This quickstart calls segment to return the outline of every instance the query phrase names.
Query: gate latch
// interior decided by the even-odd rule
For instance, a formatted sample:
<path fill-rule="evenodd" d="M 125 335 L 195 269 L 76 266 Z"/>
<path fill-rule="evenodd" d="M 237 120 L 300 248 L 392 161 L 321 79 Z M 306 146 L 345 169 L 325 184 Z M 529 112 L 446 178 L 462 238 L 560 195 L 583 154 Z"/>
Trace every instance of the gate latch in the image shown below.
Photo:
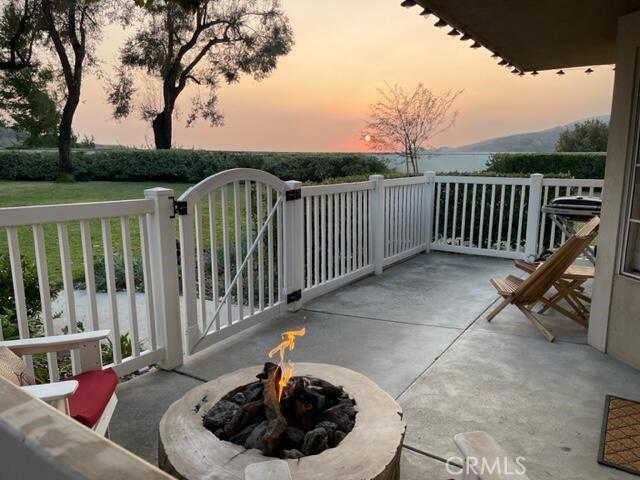
<path fill-rule="evenodd" d="M 298 200 L 302 198 L 301 189 L 295 189 L 291 190 L 287 190 L 285 195 L 286 201 L 291 201 Z"/>
<path fill-rule="evenodd" d="M 289 304 L 297 302 L 301 300 L 302 298 L 302 292 L 301 290 L 297 290 L 293 292 L 292 292 L 287 295 L 287 304 Z"/>
<path fill-rule="evenodd" d="M 188 205 L 186 201 L 178 201 L 174 200 L 173 202 L 174 214 L 172 218 L 175 218 L 176 215 L 187 215 L 188 213 Z"/>

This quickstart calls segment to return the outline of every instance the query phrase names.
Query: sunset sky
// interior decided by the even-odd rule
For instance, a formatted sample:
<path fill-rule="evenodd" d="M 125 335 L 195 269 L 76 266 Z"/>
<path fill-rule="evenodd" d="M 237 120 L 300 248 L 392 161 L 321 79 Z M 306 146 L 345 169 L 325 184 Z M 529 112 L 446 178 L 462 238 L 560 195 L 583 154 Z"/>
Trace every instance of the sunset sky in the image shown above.
<path fill-rule="evenodd" d="M 547 71 L 536 77 L 518 77 L 496 64 L 485 49 L 471 50 L 468 44 L 446 35 L 446 29 L 435 29 L 433 17 L 426 20 L 419 16 L 420 8 L 402 9 L 398 0 L 281 0 L 294 28 L 296 44 L 269 79 L 259 82 L 245 77 L 239 84 L 223 86 L 220 92 L 221 108 L 226 117 L 224 126 L 212 128 L 202 120 L 190 128 L 184 127 L 186 114 L 177 119 L 174 128 L 175 146 L 227 150 L 317 151 L 349 151 L 366 149 L 359 139 L 371 103 L 375 101 L 378 89 L 386 82 L 410 88 L 421 82 L 436 93 L 452 89 L 465 90 L 457 103 L 460 119 L 451 129 L 432 140 L 432 146 L 455 146 L 503 135 L 549 128 L 586 117 L 609 113 L 614 73 L 611 67 L 598 67 L 591 76 L 574 69 L 562 77 Z M 150 126 L 135 115 L 124 121 L 117 122 L 111 119 L 102 81 L 89 76 L 74 126 L 76 132 L 95 136 L 97 143 L 147 147 L 153 143 Z M 129 35 L 119 27 L 107 28 L 98 52 L 108 77 L 123 40 Z M 182 103 L 184 113 L 190 104 L 186 95 Z"/>

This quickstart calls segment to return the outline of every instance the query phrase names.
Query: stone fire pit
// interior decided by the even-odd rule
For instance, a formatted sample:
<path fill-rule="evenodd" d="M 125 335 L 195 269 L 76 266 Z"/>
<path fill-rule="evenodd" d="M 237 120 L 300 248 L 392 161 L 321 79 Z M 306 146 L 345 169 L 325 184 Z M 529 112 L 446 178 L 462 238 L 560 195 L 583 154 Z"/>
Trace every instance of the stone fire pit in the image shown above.
<path fill-rule="evenodd" d="M 406 426 L 402 419 L 401 409 L 395 400 L 368 378 L 356 372 L 339 366 L 309 363 L 296 363 L 296 375 L 315 377 L 343 387 L 354 401 L 357 412 L 353 429 L 338 445 L 319 454 L 287 461 L 293 479 L 308 479 L 399 480 L 399 464 L 402 444 Z M 253 382 L 263 367 L 255 366 L 233 372 L 193 389 L 169 408 L 161 420 L 159 430 L 159 464 L 162 469 L 180 479 L 242 480 L 246 466 L 256 463 L 274 460 L 258 450 L 247 450 L 242 446 L 221 440 L 203 426 L 203 415 L 224 396 L 238 387 Z"/>

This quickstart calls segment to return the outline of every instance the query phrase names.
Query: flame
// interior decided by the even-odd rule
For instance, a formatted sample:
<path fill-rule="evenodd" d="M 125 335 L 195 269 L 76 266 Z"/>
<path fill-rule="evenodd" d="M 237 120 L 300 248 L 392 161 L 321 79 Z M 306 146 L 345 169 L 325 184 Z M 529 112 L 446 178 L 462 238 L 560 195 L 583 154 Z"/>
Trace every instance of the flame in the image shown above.
<path fill-rule="evenodd" d="M 305 335 L 307 329 L 303 328 L 298 330 L 287 331 L 281 334 L 281 342 L 274 348 L 268 352 L 268 357 L 273 358 L 277 353 L 279 356 L 279 366 L 281 370 L 281 377 L 278 383 L 277 391 L 279 400 L 281 399 L 284 389 L 293 375 L 294 365 L 290 360 L 285 361 L 285 354 L 286 350 L 293 351 L 295 347 L 295 341 L 296 337 Z"/>

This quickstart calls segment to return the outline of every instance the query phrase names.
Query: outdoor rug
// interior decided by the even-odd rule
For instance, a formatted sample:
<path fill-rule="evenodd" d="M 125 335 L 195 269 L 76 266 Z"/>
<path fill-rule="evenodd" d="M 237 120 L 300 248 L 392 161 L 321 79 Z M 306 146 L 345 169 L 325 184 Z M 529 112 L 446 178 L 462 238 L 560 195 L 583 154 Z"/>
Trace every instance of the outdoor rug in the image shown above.
<path fill-rule="evenodd" d="M 599 463 L 630 473 L 640 476 L 640 403 L 607 394 L 605 402 L 605 408 L 598 460 Z"/>

